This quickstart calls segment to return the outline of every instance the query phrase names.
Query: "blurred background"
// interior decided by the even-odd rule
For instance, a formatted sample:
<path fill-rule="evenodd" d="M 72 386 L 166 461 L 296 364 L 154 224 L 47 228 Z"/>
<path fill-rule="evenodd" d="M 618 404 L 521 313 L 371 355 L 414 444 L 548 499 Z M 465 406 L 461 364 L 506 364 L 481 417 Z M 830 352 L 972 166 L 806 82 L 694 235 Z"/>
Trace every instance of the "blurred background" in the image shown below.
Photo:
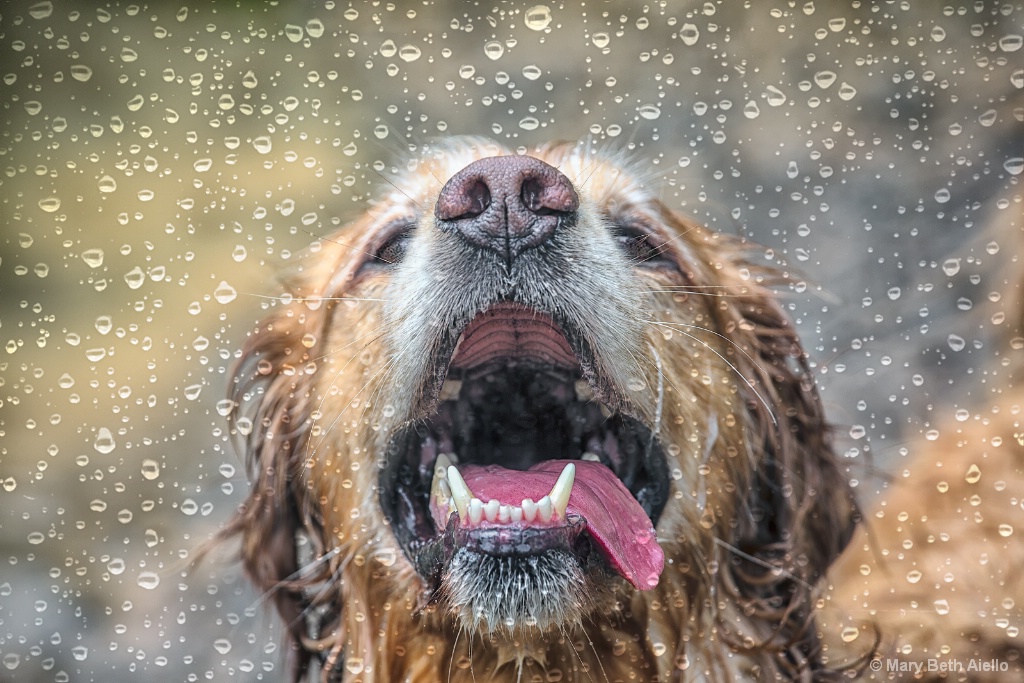
<path fill-rule="evenodd" d="M 229 547 L 194 567 L 195 550 L 231 516 L 248 486 L 224 418 L 230 365 L 245 337 L 282 291 L 277 275 L 304 249 L 358 212 L 417 145 L 448 134 L 483 134 L 524 149 L 548 139 L 590 139 L 596 145 L 626 150 L 660 172 L 662 199 L 720 231 L 748 236 L 796 280 L 781 296 L 799 326 L 858 492 L 869 503 L 911 464 L 914 440 L 936 438 L 941 425 L 977 419 L 978 405 L 1007 387 L 1023 343 L 1018 334 L 1024 132 L 1024 8 L 1018 1 L 734 2 L 373 2 L 101 3 L 12 0 L 0 14 L 0 681 L 277 680 L 283 675 L 275 622 L 244 582 Z"/>

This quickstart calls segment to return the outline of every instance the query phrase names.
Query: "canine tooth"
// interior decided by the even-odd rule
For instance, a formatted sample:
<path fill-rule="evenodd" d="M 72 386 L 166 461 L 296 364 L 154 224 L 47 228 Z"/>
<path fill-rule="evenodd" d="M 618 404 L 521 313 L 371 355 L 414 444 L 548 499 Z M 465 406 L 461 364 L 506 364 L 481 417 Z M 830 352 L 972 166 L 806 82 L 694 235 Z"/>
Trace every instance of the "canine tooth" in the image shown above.
<path fill-rule="evenodd" d="M 528 522 L 532 522 L 535 520 L 537 513 L 537 505 L 530 497 L 522 500 L 521 506 L 523 514 L 523 518 Z"/>
<path fill-rule="evenodd" d="M 546 498 L 549 498 L 553 509 L 561 518 L 565 518 L 567 508 L 575 477 L 576 468 L 573 463 L 567 463 L 551 490 L 549 494 Z"/>
<path fill-rule="evenodd" d="M 510 506 L 506 505 L 500 505 L 498 513 L 498 521 L 501 523 L 506 524 L 511 521 L 511 510 Z"/>
<path fill-rule="evenodd" d="M 600 462 L 600 456 L 592 452 L 587 451 L 589 452 L 585 452 L 581 455 L 581 459 L 594 462 Z"/>
<path fill-rule="evenodd" d="M 481 500 L 475 497 L 470 500 L 468 513 L 469 519 L 472 524 L 478 524 L 482 521 L 484 506 Z"/>
<path fill-rule="evenodd" d="M 584 402 L 589 402 L 594 399 L 594 395 L 593 391 L 586 380 L 576 380 L 574 384 L 575 393 L 577 401 Z"/>
<path fill-rule="evenodd" d="M 537 502 L 537 513 L 542 522 L 549 522 L 551 521 L 554 510 L 551 498 L 546 495 Z"/>
<path fill-rule="evenodd" d="M 471 500 L 474 500 L 473 494 L 468 487 L 460 473 L 455 466 L 449 466 L 447 472 L 448 480 L 451 490 L 453 500 L 458 511 L 461 523 L 465 524 Z"/>
<path fill-rule="evenodd" d="M 459 380 L 453 380 L 449 379 L 445 380 L 439 393 L 439 401 L 450 401 L 457 400 L 461 390 L 462 382 Z"/>
<path fill-rule="evenodd" d="M 510 509 L 510 513 L 511 521 L 516 523 L 521 522 L 524 516 L 523 508 L 516 506 L 512 506 Z"/>
<path fill-rule="evenodd" d="M 495 522 L 497 518 L 500 508 L 500 502 L 495 499 L 491 499 L 484 505 L 484 511 L 486 518 L 489 522 Z"/>
<path fill-rule="evenodd" d="M 448 467 L 453 464 L 450 458 L 447 454 L 442 453 L 437 456 L 434 467 L 434 478 L 446 478 Z"/>

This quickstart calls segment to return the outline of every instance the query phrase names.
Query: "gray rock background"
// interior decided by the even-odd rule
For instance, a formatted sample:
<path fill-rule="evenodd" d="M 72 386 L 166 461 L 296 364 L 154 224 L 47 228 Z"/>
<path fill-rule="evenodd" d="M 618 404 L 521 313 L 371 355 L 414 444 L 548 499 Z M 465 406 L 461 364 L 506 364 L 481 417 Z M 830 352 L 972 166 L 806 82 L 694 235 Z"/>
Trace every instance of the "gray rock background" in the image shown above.
<path fill-rule="evenodd" d="M 1011 385 L 1017 320 L 1024 136 L 1024 6 L 997 2 L 721 2 L 486 4 L 434 3 L 216 3 L 136 5 L 13 0 L 0 9 L 0 673 L 11 681 L 278 680 L 282 674 L 276 627 L 225 552 L 196 568 L 189 560 L 239 504 L 247 483 L 222 415 L 228 368 L 242 340 L 280 291 L 276 273 L 316 238 L 352 217 L 391 175 L 408 147 L 449 134 L 484 134 L 517 146 L 563 137 L 626 149 L 658 172 L 663 199 L 723 232 L 747 235 L 798 280 L 783 296 L 819 369 L 821 387 L 862 498 L 871 501 L 913 458 L 912 438 L 977 417 L 983 400 Z"/>

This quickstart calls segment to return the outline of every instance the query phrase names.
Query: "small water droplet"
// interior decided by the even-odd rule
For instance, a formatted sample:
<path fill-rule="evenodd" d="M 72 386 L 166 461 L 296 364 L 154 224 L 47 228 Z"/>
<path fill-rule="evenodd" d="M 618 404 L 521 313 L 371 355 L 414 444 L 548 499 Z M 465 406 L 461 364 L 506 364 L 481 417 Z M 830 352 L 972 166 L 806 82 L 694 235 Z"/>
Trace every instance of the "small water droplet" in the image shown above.
<path fill-rule="evenodd" d="M 524 17 L 524 22 L 527 28 L 536 31 L 541 31 L 548 27 L 552 20 L 552 16 L 549 7 L 545 5 L 536 5 L 526 10 Z"/>
<path fill-rule="evenodd" d="M 854 98 L 858 92 L 851 84 L 844 82 L 840 86 L 838 93 L 841 100 L 848 101 Z"/>
<path fill-rule="evenodd" d="M 17 486 L 17 483 L 14 477 L 8 477 L 3 480 L 2 485 L 5 492 L 11 492 L 15 490 Z"/>
<path fill-rule="evenodd" d="M 526 65 L 522 70 L 523 76 L 529 80 L 535 80 L 539 78 L 542 74 L 542 70 L 538 66 L 534 65 Z"/>
<path fill-rule="evenodd" d="M 540 126 L 539 121 L 534 117 L 524 117 L 519 123 L 520 128 L 530 131 L 535 130 Z"/>
<path fill-rule="evenodd" d="M 1011 536 L 1014 530 L 1012 526 L 1006 523 L 999 525 L 998 530 L 999 534 L 1003 537 L 1007 537 Z"/>
<path fill-rule="evenodd" d="M 1024 43 L 1024 37 L 1018 34 L 1008 34 L 1008 35 L 1001 37 L 998 42 L 999 48 L 1005 52 L 1014 52 L 1020 49 Z"/>
<path fill-rule="evenodd" d="M 966 345 L 966 341 L 961 336 L 950 333 L 947 338 L 947 342 L 951 350 L 958 352 L 963 350 Z"/>
<path fill-rule="evenodd" d="M 130 289 L 137 289 L 142 286 L 145 280 L 145 275 L 139 266 L 137 266 L 124 275 L 124 279 Z"/>
<path fill-rule="evenodd" d="M 837 78 L 837 74 L 833 71 L 826 70 L 818 72 L 814 75 L 814 81 L 820 88 L 825 89 L 831 86 Z"/>
<path fill-rule="evenodd" d="M 946 33 L 944 29 L 940 26 L 936 26 L 931 29 L 930 35 L 933 41 L 937 42 L 941 42 L 946 38 Z"/>
<path fill-rule="evenodd" d="M 258 153 L 262 154 L 266 154 L 270 152 L 272 148 L 272 143 L 269 136 L 261 136 L 254 139 L 252 144 Z"/>
<path fill-rule="evenodd" d="M 886 292 L 889 298 L 894 301 L 900 298 L 901 294 L 901 288 L 897 287 L 892 287 Z"/>
<path fill-rule="evenodd" d="M 144 589 L 151 590 L 155 589 L 160 584 L 160 577 L 154 572 L 146 571 L 140 573 L 137 579 L 137 584 Z"/>
<path fill-rule="evenodd" d="M 105 427 L 98 428 L 97 436 L 93 444 L 94 449 L 100 453 L 105 455 L 110 453 L 116 448 L 116 444 L 113 438 L 111 431 Z"/>
<path fill-rule="evenodd" d="M 121 575 L 125 570 L 126 566 L 123 558 L 113 558 L 106 565 L 107 570 L 113 575 Z"/>
<path fill-rule="evenodd" d="M 492 60 L 498 60 L 504 55 L 504 46 L 499 41 L 489 41 L 484 46 L 484 52 L 487 57 Z"/>
<path fill-rule="evenodd" d="M 224 638 L 221 638 L 214 641 L 213 645 L 216 651 L 222 655 L 226 654 L 231 651 L 232 646 L 230 641 Z"/>
<path fill-rule="evenodd" d="M 844 642 L 849 643 L 854 641 L 858 638 L 859 634 L 859 630 L 854 627 L 847 627 L 842 630 L 841 634 L 841 638 Z"/>
<path fill-rule="evenodd" d="M 85 263 L 92 268 L 97 268 L 103 264 L 104 256 L 103 250 L 98 248 L 92 248 L 94 249 L 89 249 L 82 252 L 81 256 Z"/>
<path fill-rule="evenodd" d="M 748 101 L 743 108 L 743 113 L 746 118 L 750 119 L 754 119 L 758 117 L 760 113 L 760 109 L 755 101 Z"/>
<path fill-rule="evenodd" d="M 659 118 L 661 114 L 661 110 L 656 106 L 652 104 L 645 104 L 639 108 L 638 112 L 641 117 L 648 120 L 654 120 Z"/>
<path fill-rule="evenodd" d="M 143 477 L 148 480 L 154 480 L 160 476 L 160 466 L 158 462 L 152 459 L 144 459 L 141 466 L 141 472 Z"/>
<path fill-rule="evenodd" d="M 938 599 L 934 603 L 935 610 L 937 614 L 944 615 L 948 614 L 950 610 L 949 605 L 947 600 L 943 599 Z"/>
<path fill-rule="evenodd" d="M 414 62 L 422 55 L 421 51 L 416 45 L 404 45 L 398 50 L 398 55 L 400 59 L 406 62 Z"/>
<path fill-rule="evenodd" d="M 223 280 L 214 291 L 213 296 L 218 303 L 225 304 L 229 303 L 235 299 L 237 295 L 236 290 Z"/>
<path fill-rule="evenodd" d="M 88 656 L 88 648 L 85 646 L 76 646 L 71 649 L 71 652 L 75 660 L 80 661 L 84 661 Z"/>
<path fill-rule="evenodd" d="M 769 104 L 774 107 L 780 106 L 787 101 L 787 97 L 780 89 L 773 85 L 769 85 L 766 89 L 766 99 Z"/>
<path fill-rule="evenodd" d="M 39 201 L 38 205 L 43 211 L 51 213 L 55 212 L 61 207 L 61 202 L 59 198 L 55 197 L 49 197 Z"/>
<path fill-rule="evenodd" d="M 31 17 L 35 19 L 42 19 L 51 16 L 53 8 L 52 3 L 48 0 L 36 3 L 30 6 L 28 10 Z"/>
<path fill-rule="evenodd" d="M 692 46 L 698 42 L 700 34 L 698 27 L 692 23 L 684 23 L 679 32 L 679 36 L 685 45 Z"/>
<path fill-rule="evenodd" d="M 1013 157 L 1005 161 L 1003 165 L 1006 171 L 1013 175 L 1020 175 L 1024 170 L 1024 157 Z"/>
<path fill-rule="evenodd" d="M 77 64 L 70 67 L 70 75 L 76 80 L 82 82 L 87 82 L 91 77 L 93 73 L 92 69 L 89 66 L 81 64 Z"/>

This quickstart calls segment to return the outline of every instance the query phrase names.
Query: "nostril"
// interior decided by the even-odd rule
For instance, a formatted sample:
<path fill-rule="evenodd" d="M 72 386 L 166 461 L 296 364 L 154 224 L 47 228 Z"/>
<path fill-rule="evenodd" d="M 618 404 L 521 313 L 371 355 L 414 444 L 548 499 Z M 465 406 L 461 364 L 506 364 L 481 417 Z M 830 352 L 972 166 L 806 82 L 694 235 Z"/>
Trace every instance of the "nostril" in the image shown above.
<path fill-rule="evenodd" d="M 484 181 L 479 180 L 470 187 L 467 191 L 466 198 L 470 205 L 469 210 L 462 216 L 467 217 L 473 217 L 482 214 L 491 205 L 491 194 L 490 189 Z"/>
<path fill-rule="evenodd" d="M 520 198 L 523 205 L 532 213 L 545 216 L 554 215 L 563 215 L 571 213 L 578 209 L 578 198 L 569 181 L 560 175 L 553 177 L 540 177 L 534 176 L 528 177 L 523 181 L 520 192 Z"/>

